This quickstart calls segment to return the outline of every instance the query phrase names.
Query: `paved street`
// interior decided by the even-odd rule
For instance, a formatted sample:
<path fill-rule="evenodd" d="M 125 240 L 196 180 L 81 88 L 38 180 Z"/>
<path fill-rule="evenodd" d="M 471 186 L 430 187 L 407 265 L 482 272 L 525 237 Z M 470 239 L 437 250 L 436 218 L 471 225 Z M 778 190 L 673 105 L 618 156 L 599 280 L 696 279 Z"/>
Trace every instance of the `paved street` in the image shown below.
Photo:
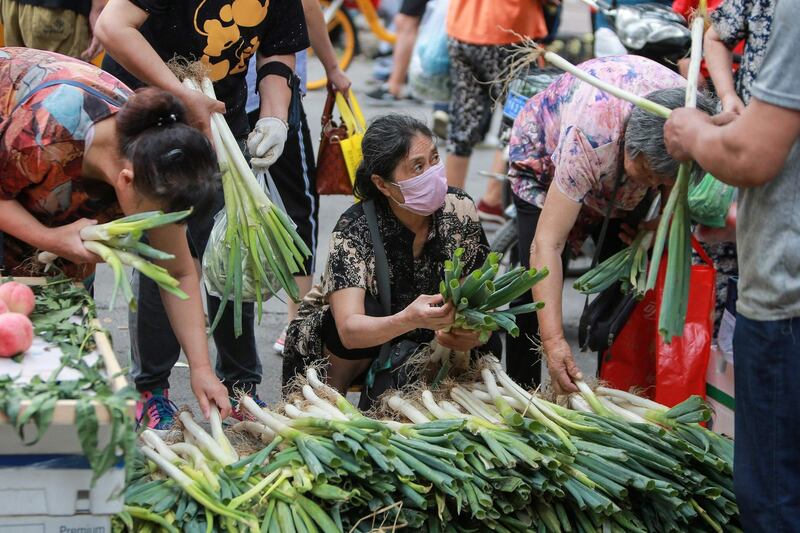
<path fill-rule="evenodd" d="M 279 397 L 281 358 L 273 353 L 272 346 L 286 320 L 285 306 L 279 301 L 275 298 L 265 306 L 266 312 L 263 320 L 256 330 L 258 347 L 264 370 L 263 380 L 259 390 L 261 397 L 269 402 L 276 402 Z M 115 309 L 107 309 L 112 277 L 104 264 L 98 270 L 96 297 L 105 326 L 111 331 L 115 350 L 123 367 L 129 367 L 130 343 L 128 333 L 126 309 L 118 303 Z M 318 255 L 316 264 L 318 273 L 323 270 L 327 255 L 328 237 L 340 214 L 351 204 L 352 200 L 346 197 L 323 197 L 321 200 Z M 484 189 L 486 178 L 478 175 L 478 171 L 489 169 L 493 155 L 492 147 L 479 147 L 472 158 L 467 190 L 477 201 Z M 189 372 L 182 355 L 180 364 L 173 369 L 171 381 L 171 397 L 179 406 L 185 404 L 194 405 L 188 381 Z M 565 328 L 574 346 L 578 319 L 584 300 L 571 289 L 571 280 L 568 280 L 564 298 Z M 429 106 L 376 107 L 369 104 L 365 97 L 361 97 L 360 101 L 367 120 L 388 112 L 407 113 L 429 123 L 431 111 Z M 587 9 L 577 0 L 566 1 L 565 9 L 564 32 L 577 33 L 586 31 L 589 26 Z M 362 95 L 371 87 L 364 81 L 370 78 L 372 61 L 358 57 L 348 71 L 357 95 Z M 309 118 L 313 138 L 318 140 L 320 127 L 319 120 L 325 97 L 323 92 L 313 92 L 305 98 L 304 105 Z M 593 373 L 595 365 L 594 355 L 579 354 L 579 364 L 585 372 Z"/>

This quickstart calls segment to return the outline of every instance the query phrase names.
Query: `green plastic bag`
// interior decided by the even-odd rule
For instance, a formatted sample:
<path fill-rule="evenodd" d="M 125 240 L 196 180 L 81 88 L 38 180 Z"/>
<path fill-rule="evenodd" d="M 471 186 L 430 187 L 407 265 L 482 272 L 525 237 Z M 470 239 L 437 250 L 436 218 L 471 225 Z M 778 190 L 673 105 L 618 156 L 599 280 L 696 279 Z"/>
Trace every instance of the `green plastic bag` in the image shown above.
<path fill-rule="evenodd" d="M 690 214 L 692 222 L 713 228 L 724 228 L 728 211 L 736 193 L 735 187 L 721 182 L 710 174 L 706 174 L 700 182 L 690 188 L 688 201 Z"/>

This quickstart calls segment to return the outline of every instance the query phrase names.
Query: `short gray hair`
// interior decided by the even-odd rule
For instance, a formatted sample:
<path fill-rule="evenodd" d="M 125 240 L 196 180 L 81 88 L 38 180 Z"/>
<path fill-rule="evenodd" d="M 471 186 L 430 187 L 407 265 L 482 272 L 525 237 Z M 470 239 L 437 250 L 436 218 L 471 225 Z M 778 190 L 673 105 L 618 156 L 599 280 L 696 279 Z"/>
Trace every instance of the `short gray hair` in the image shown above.
<path fill-rule="evenodd" d="M 645 159 L 653 172 L 660 176 L 676 176 L 680 163 L 670 156 L 666 148 L 663 135 L 663 130 L 666 120 L 638 107 L 634 107 L 626 126 L 624 137 L 624 147 L 629 157 L 634 158 L 641 154 Z M 685 106 L 685 88 L 669 88 L 655 91 L 645 95 L 647 99 L 671 109 Z M 715 114 L 716 104 L 713 98 L 702 92 L 698 92 L 697 99 L 697 108 L 709 114 Z M 694 174 L 699 175 L 704 171 L 694 164 Z"/>

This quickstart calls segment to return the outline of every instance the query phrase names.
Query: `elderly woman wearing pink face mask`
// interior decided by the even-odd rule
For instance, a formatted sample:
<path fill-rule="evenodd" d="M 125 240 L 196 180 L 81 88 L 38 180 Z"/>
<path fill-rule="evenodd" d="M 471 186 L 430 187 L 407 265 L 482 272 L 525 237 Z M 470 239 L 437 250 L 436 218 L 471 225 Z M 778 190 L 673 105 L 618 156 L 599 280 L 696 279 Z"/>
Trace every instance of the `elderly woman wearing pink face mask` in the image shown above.
<path fill-rule="evenodd" d="M 296 319 L 289 325 L 284 356 L 284 383 L 309 364 L 320 361 L 329 361 L 328 381 L 342 392 L 370 367 L 384 343 L 405 339 L 419 343 L 428 343 L 434 339 L 447 348 L 466 352 L 482 347 L 475 332 L 454 329 L 444 332 L 454 321 L 454 310 L 451 304 L 444 305 L 438 287 L 443 276 L 442 265 L 458 247 L 464 248 L 465 273 L 480 268 L 488 253 L 488 245 L 472 199 L 461 190 L 447 187 L 444 169 L 430 130 L 422 123 L 408 116 L 388 115 L 376 119 L 367 130 L 362 142 L 363 160 L 357 172 L 355 194 L 361 201 L 341 215 L 331 237 L 328 261 L 320 284 L 314 287 L 302 303 Z M 376 268 L 376 251 L 365 211 L 373 208 L 389 269 L 391 314 L 383 312 Z M 498 339 L 492 339 L 482 351 L 499 352 Z"/>

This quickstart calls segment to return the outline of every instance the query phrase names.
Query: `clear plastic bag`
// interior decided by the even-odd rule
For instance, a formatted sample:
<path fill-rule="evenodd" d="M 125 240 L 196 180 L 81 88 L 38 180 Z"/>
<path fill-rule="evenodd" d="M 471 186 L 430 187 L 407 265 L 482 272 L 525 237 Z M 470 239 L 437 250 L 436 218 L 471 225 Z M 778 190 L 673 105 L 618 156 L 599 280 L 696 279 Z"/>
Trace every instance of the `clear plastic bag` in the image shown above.
<path fill-rule="evenodd" d="M 227 278 L 230 250 L 225 241 L 227 226 L 227 215 L 224 208 L 214 216 L 214 224 L 202 258 L 202 266 L 204 285 L 207 293 L 219 298 L 223 295 Z M 261 287 L 261 296 L 257 294 L 252 271 L 247 268 L 249 251 L 243 248 L 241 257 L 242 267 L 242 293 L 243 301 L 254 302 L 258 300 L 265 301 L 273 296 L 268 287 Z M 260 185 L 270 198 L 273 203 L 285 212 L 282 201 L 274 184 L 268 174 L 261 173 L 257 177 Z M 276 277 L 270 270 L 268 265 L 264 265 L 271 287 L 280 287 Z M 233 300 L 233 292 L 230 293 L 229 300 Z"/>

